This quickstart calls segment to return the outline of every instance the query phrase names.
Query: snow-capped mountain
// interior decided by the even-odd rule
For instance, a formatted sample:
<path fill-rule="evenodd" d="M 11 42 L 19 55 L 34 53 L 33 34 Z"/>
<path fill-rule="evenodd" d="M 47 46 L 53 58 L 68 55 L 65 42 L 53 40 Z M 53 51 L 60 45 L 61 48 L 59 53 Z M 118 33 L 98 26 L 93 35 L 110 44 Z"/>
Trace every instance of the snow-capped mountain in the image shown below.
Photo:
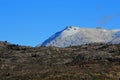
<path fill-rule="evenodd" d="M 111 39 L 110 43 L 115 44 L 120 44 L 120 31 L 119 31 L 115 33 L 112 40 Z"/>
<path fill-rule="evenodd" d="M 43 42 L 41 46 L 51 46 L 62 47 L 75 46 L 84 44 L 95 43 L 106 43 L 110 42 L 108 43 L 113 43 L 115 44 L 120 43 L 120 30 L 108 30 L 103 28 L 97 27 L 99 28 L 83 28 L 72 26 L 68 26 L 70 27 L 67 27 L 63 30 L 56 33 L 45 41 Z"/>

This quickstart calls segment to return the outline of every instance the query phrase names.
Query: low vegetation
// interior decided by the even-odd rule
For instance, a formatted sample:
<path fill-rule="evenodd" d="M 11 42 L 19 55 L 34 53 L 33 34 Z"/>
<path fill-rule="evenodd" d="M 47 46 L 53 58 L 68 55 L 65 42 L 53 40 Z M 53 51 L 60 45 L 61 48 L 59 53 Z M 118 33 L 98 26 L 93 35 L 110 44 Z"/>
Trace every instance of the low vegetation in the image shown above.
<path fill-rule="evenodd" d="M 0 80 L 120 80 L 120 45 L 118 44 L 114 45 L 110 44 L 106 44 L 102 43 L 97 44 L 97 43 L 79 46 L 73 46 L 65 48 L 49 47 L 35 47 L 37 48 L 26 46 L 22 46 L 8 43 L 7 41 L 3 42 L 0 42 Z"/>

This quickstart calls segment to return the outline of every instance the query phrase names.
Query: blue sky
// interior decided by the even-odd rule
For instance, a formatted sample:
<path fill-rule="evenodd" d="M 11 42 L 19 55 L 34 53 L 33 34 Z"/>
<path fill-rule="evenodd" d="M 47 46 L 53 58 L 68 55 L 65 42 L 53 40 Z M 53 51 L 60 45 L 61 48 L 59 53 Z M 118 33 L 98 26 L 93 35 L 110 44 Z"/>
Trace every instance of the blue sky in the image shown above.
<path fill-rule="evenodd" d="M 94 28 L 98 26 L 103 26 L 108 29 L 120 29 L 120 0 L 0 0 L 0 40 L 3 41 L 7 40 L 8 41 L 12 43 L 24 45 L 34 46 L 42 42 L 53 34 L 57 31 L 59 31 L 67 26 L 72 25 L 89 28 Z"/>

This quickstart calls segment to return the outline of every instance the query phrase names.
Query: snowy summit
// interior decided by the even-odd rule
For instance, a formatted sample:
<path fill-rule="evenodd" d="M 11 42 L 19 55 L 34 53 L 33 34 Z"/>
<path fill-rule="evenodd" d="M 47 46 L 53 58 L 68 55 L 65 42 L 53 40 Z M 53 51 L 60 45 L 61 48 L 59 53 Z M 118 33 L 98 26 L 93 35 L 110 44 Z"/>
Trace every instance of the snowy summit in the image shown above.
<path fill-rule="evenodd" d="M 76 46 L 85 44 L 96 43 L 108 43 L 119 44 L 120 42 L 120 30 L 108 30 L 101 27 L 93 28 L 82 28 L 74 26 L 69 26 L 67 27 L 61 31 L 58 32 L 53 35 L 49 38 L 43 42 L 41 46 L 52 46 L 61 47 Z"/>

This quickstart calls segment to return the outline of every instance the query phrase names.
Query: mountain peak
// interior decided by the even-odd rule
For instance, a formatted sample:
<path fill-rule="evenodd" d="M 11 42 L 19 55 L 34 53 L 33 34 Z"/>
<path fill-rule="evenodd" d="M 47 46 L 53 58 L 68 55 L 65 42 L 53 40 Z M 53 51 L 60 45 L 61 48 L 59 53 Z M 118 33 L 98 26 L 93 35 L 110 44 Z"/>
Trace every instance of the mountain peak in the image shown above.
<path fill-rule="evenodd" d="M 68 26 L 64 29 L 67 30 L 77 30 L 81 28 L 74 26 L 73 26 Z"/>

